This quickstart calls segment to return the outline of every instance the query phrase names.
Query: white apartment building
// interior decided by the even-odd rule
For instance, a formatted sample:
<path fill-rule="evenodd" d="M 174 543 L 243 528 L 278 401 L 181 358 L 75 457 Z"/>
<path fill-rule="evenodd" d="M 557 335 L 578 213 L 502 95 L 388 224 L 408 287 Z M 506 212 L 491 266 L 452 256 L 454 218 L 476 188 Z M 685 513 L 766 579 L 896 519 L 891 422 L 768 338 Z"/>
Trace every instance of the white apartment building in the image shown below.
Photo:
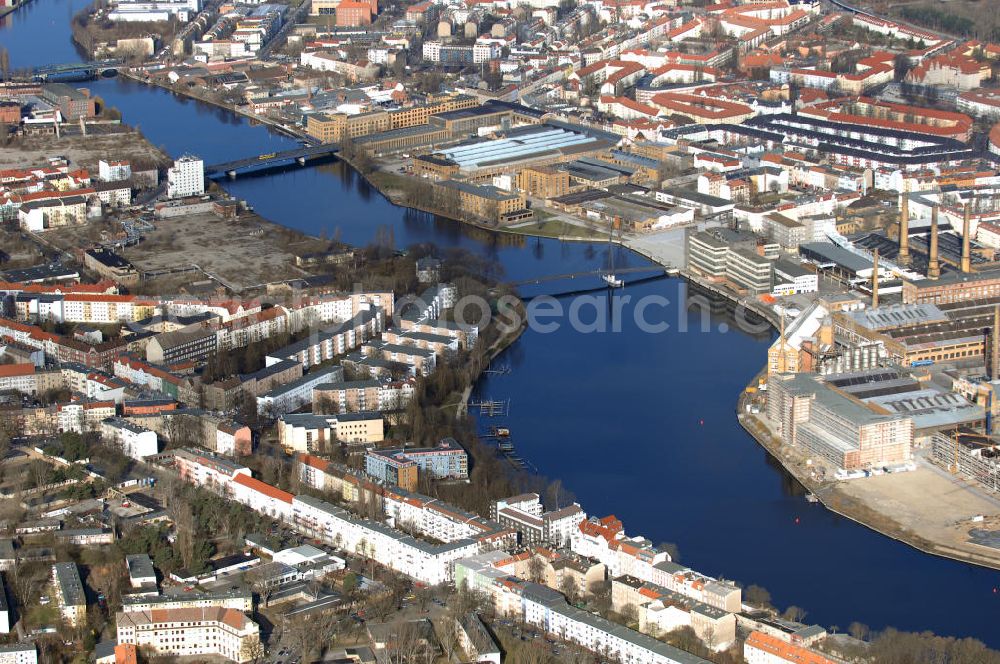
<path fill-rule="evenodd" d="M 191 156 L 183 156 L 175 161 L 173 166 L 167 171 L 168 181 L 167 194 L 169 198 L 179 198 L 189 196 L 203 195 L 205 191 L 204 174 L 204 164 L 202 159 Z"/>
<path fill-rule="evenodd" d="M 119 644 L 130 644 L 151 649 L 160 655 L 181 656 L 217 655 L 239 663 L 254 660 L 253 646 L 259 641 L 259 626 L 238 610 L 213 607 L 209 608 L 169 609 L 154 609 L 150 611 L 122 612 L 117 614 L 117 638 Z"/>
<path fill-rule="evenodd" d="M 38 663 L 36 646 L 32 643 L 15 643 L 13 644 L 0 646 L 0 664 L 36 664 Z"/>
<path fill-rule="evenodd" d="M 259 513 L 264 514 L 274 519 L 287 523 L 292 521 L 293 511 L 293 495 L 263 482 L 248 475 L 241 474 L 234 477 L 229 486 L 230 497 Z"/>
<path fill-rule="evenodd" d="M 623 664 L 706 664 L 706 660 L 634 631 L 568 604 L 564 596 L 549 588 L 536 584 L 526 583 L 504 593 L 520 594 L 520 616 L 525 622 L 559 638 L 573 642 L 589 650 L 600 653 Z M 512 603 L 504 603 L 509 608 Z"/>
<path fill-rule="evenodd" d="M 6 634 L 10 632 L 10 611 L 4 585 L 2 581 L 2 577 L 0 577 L 0 633 Z M 0 662 L 2 662 L 2 654 L 0 654 Z"/>
<path fill-rule="evenodd" d="M 5 391 L 14 391 L 26 394 L 34 394 L 37 390 L 37 379 L 34 364 L 24 363 L 22 364 L 0 365 L 0 390 Z"/>
<path fill-rule="evenodd" d="M 116 182 L 130 179 L 132 175 L 130 161 L 113 161 L 99 160 L 99 179 L 104 182 Z"/>
<path fill-rule="evenodd" d="M 174 452 L 174 460 L 179 474 L 181 478 L 195 485 L 216 490 L 224 491 L 235 478 L 240 475 L 250 476 L 251 472 L 249 468 L 225 459 L 193 449 L 179 449 Z"/>
<path fill-rule="evenodd" d="M 447 582 L 453 577 L 453 561 L 479 553 L 480 545 L 476 540 L 464 539 L 440 545 L 432 545 L 377 522 L 358 519 L 347 511 L 310 496 L 297 496 L 293 502 L 295 525 L 300 531 L 334 544 L 347 551 L 354 551 L 379 563 L 429 585 Z"/>
<path fill-rule="evenodd" d="M 219 608 L 235 610 L 241 612 L 250 612 L 253 607 L 253 593 L 249 590 L 238 590 L 236 591 L 213 591 L 194 594 L 172 595 L 140 595 L 132 594 L 124 595 L 122 599 L 124 612 L 149 612 L 157 610 Z"/>
<path fill-rule="evenodd" d="M 279 415 L 292 412 L 311 402 L 314 388 L 324 383 L 343 381 L 343 367 L 334 366 L 315 370 L 294 381 L 275 388 L 263 395 L 257 397 L 257 407 L 259 413 L 264 414 Z"/>
<path fill-rule="evenodd" d="M 101 430 L 105 443 L 113 445 L 125 455 L 137 460 L 158 453 L 158 438 L 156 432 L 140 426 L 123 418 L 115 417 L 102 421 Z"/>

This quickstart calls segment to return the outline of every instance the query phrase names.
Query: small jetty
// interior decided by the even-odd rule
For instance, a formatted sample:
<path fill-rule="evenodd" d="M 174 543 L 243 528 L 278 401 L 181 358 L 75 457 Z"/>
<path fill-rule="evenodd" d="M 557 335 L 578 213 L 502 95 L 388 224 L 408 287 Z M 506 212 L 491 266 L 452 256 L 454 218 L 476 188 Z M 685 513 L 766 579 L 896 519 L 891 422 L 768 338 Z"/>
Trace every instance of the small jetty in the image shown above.
<path fill-rule="evenodd" d="M 479 415 L 487 417 L 497 417 L 510 415 L 510 399 L 500 400 L 489 399 L 477 402 L 470 402 L 470 407 L 479 407 Z"/>

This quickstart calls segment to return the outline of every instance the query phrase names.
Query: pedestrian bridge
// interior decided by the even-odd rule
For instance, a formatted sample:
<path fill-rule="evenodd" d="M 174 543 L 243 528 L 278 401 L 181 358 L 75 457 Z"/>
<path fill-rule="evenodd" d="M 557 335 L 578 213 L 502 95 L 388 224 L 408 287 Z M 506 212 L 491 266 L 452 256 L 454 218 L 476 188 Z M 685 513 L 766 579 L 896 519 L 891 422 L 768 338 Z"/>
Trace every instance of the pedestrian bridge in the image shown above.
<path fill-rule="evenodd" d="M 224 174 L 234 179 L 238 173 L 289 165 L 296 163 L 304 166 L 308 160 L 331 156 L 337 153 L 340 149 L 337 144 L 323 144 L 312 146 L 305 146 L 283 151 L 267 153 L 251 157 L 205 166 L 205 174 L 209 176 Z"/>

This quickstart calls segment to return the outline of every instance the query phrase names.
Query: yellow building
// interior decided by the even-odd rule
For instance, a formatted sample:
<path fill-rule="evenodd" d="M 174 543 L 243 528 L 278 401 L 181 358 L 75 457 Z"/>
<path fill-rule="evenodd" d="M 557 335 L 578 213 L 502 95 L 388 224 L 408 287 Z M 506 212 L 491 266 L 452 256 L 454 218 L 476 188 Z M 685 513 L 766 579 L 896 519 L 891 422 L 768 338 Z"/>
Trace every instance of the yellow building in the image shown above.
<path fill-rule="evenodd" d="M 457 193 L 461 211 L 466 214 L 499 224 L 509 223 L 525 218 L 531 218 L 531 212 L 526 209 L 526 199 L 523 193 L 519 194 L 510 193 L 490 185 L 478 185 L 452 180 L 447 180 L 438 184 L 439 191 L 448 196 L 450 191 Z"/>
<path fill-rule="evenodd" d="M 547 199 L 562 196 L 568 194 L 570 190 L 570 177 L 568 172 L 549 166 L 534 166 L 521 170 L 516 177 L 516 185 L 518 189 L 529 195 Z"/>
<path fill-rule="evenodd" d="M 429 98 L 428 103 L 390 111 L 391 129 L 397 129 L 427 124 L 431 115 L 472 108 L 478 106 L 477 100 L 471 96 L 463 95 L 444 95 Z"/>
<path fill-rule="evenodd" d="M 338 142 L 346 137 L 355 138 L 386 131 L 390 128 L 389 114 L 384 111 L 373 111 L 364 113 L 350 115 L 342 113 L 326 114 L 316 114 L 308 116 L 306 130 L 309 135 L 325 143 Z"/>
<path fill-rule="evenodd" d="M 334 16 L 337 8 L 342 0 L 311 0 L 310 11 L 310 16 Z"/>

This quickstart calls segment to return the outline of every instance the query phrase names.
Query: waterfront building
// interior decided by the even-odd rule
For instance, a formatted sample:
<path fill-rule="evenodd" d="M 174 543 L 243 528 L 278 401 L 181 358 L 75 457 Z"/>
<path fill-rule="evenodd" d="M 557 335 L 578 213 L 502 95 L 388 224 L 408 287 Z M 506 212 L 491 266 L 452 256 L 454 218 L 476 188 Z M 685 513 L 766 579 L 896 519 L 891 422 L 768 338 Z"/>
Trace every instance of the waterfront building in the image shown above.
<path fill-rule="evenodd" d="M 508 224 L 531 217 L 531 212 L 526 209 L 526 199 L 523 193 L 511 193 L 490 185 L 478 185 L 463 181 L 453 180 L 446 180 L 434 185 L 444 190 L 456 193 L 460 209 L 464 213 L 494 224 Z"/>
<path fill-rule="evenodd" d="M 779 638 L 760 631 L 753 631 L 744 643 L 743 654 L 747 664 L 835 664 L 835 661 L 810 648 L 785 641 Z"/>
<path fill-rule="evenodd" d="M 173 166 L 168 169 L 167 174 L 168 183 L 167 188 L 167 194 L 169 198 L 181 198 L 189 196 L 199 196 L 205 194 L 204 175 L 204 163 L 202 159 L 192 156 L 183 156 L 175 161 Z"/>
<path fill-rule="evenodd" d="M 646 582 L 631 576 L 623 576 L 612 579 L 612 609 L 622 615 L 634 609 L 639 620 L 639 631 L 643 633 L 667 633 L 682 627 L 690 627 L 698 638 L 708 647 L 715 651 L 725 650 L 736 641 L 736 619 L 733 613 L 707 604 L 675 591 Z"/>
<path fill-rule="evenodd" d="M 50 83 L 42 86 L 40 95 L 41 99 L 58 109 L 64 121 L 76 121 L 82 118 L 92 118 L 97 115 L 96 100 L 89 94 L 89 90 L 80 90 L 64 83 Z"/>
<path fill-rule="evenodd" d="M 350 115 L 343 113 L 332 113 L 328 114 L 318 113 L 307 116 L 306 125 L 306 132 L 311 136 L 324 143 L 340 142 L 346 138 L 355 138 L 389 130 L 391 126 L 389 114 L 385 111 L 378 110 Z"/>
<path fill-rule="evenodd" d="M 773 261 L 760 254 L 748 249 L 736 248 L 728 251 L 726 262 L 726 276 L 739 287 L 754 295 L 771 292 L 773 279 Z"/>
<path fill-rule="evenodd" d="M 903 463 L 910 461 L 914 434 L 914 422 L 910 417 L 889 412 L 880 407 L 866 403 L 811 374 L 783 374 L 771 376 L 768 385 L 767 416 L 785 443 L 798 446 L 831 464 L 834 468 L 849 471 L 864 470 Z"/>
<path fill-rule="evenodd" d="M 558 548 L 570 547 L 574 531 L 578 529 L 580 523 L 586 519 L 586 514 L 577 503 L 556 510 L 544 511 L 538 494 L 528 493 L 496 501 L 491 507 L 491 517 L 502 525 L 517 530 L 521 544 L 530 545 L 544 544 Z"/>

